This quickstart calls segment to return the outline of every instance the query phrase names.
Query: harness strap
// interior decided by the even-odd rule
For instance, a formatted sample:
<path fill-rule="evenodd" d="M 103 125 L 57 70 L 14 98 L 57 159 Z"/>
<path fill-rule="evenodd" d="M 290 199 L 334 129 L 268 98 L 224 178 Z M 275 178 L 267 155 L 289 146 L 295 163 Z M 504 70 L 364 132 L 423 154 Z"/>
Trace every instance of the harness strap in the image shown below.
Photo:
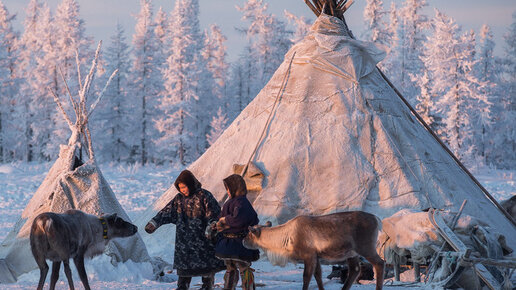
<path fill-rule="evenodd" d="M 103 231 L 103 239 L 108 239 L 108 238 L 107 231 L 108 233 L 107 223 L 105 219 L 101 217 L 99 219 L 102 225 Z"/>

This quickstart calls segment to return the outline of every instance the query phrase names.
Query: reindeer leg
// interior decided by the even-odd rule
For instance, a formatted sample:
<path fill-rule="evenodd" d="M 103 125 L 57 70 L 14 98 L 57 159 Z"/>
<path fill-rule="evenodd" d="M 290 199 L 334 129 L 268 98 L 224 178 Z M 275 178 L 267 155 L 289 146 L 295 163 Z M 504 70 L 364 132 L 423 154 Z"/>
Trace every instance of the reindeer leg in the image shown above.
<path fill-rule="evenodd" d="M 375 252 L 369 257 L 364 257 L 373 265 L 376 278 L 376 290 L 381 290 L 383 286 L 384 274 L 384 267 L 385 263 L 377 253 Z"/>
<path fill-rule="evenodd" d="M 313 256 L 309 258 L 304 260 L 304 264 L 303 281 L 303 290 L 307 290 L 309 286 L 310 281 L 314 273 L 316 266 L 317 262 L 317 258 L 314 254 Z"/>
<path fill-rule="evenodd" d="M 69 287 L 70 290 L 74 290 L 74 286 L 72 277 L 71 270 L 69 265 L 69 261 L 67 260 L 65 261 L 63 261 L 64 266 L 64 270 L 68 281 Z"/>
<path fill-rule="evenodd" d="M 54 290 L 55 288 L 56 282 L 58 281 L 61 262 L 59 261 L 54 261 L 52 265 L 52 269 L 50 285 L 50 290 Z"/>
<path fill-rule="evenodd" d="M 79 254 L 81 255 L 77 255 L 74 259 L 74 262 L 78 271 L 79 275 L 85 289 L 86 290 L 90 290 L 90 287 L 88 281 L 87 276 L 84 265 L 84 254 Z"/>
<path fill-rule="evenodd" d="M 41 290 L 43 289 L 46 278 L 49 268 L 45 260 L 46 259 L 36 259 L 38 265 L 40 269 L 40 278 L 38 284 L 37 290 Z"/>
<path fill-rule="evenodd" d="M 316 267 L 315 270 L 314 274 L 319 290 L 323 290 L 324 288 L 322 280 L 322 274 L 321 265 L 319 259 L 317 259 Z"/>
<path fill-rule="evenodd" d="M 348 269 L 348 276 L 345 283 L 342 288 L 342 290 L 347 290 L 351 288 L 352 284 L 353 284 L 360 273 L 359 258 L 357 257 L 354 257 L 347 259 Z"/>

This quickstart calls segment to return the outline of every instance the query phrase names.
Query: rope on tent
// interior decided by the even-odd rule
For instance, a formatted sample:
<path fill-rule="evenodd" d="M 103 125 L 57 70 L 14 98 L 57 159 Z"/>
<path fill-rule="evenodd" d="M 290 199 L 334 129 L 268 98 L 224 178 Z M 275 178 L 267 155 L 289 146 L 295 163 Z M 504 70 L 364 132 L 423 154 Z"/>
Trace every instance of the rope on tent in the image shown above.
<path fill-rule="evenodd" d="M 290 74 L 292 63 L 294 58 L 296 54 L 296 52 L 294 52 L 292 56 L 287 70 L 285 73 L 282 83 L 278 92 L 274 103 L 272 107 L 268 117 L 261 134 L 253 151 L 249 158 L 240 175 L 243 177 L 246 173 L 248 169 L 250 163 L 252 159 L 256 153 L 259 146 L 262 141 L 263 138 L 266 130 L 270 124 L 271 119 L 272 115 L 281 95 L 282 95 L 282 92 L 285 88 L 287 81 L 288 77 Z"/>

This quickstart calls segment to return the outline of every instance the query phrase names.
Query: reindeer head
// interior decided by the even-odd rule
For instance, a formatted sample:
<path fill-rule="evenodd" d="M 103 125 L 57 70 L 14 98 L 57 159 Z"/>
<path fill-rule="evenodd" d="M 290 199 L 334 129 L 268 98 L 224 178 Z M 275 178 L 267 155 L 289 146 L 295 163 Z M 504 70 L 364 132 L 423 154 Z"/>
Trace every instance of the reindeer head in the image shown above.
<path fill-rule="evenodd" d="M 108 227 L 108 234 L 107 234 L 109 238 L 124 237 L 128 237 L 134 235 L 138 230 L 136 226 L 131 223 L 126 221 L 122 218 L 118 217 L 116 213 L 102 217 L 106 220 Z"/>
<path fill-rule="evenodd" d="M 259 247 L 259 242 L 261 234 L 262 228 L 267 227 L 271 227 L 272 223 L 270 221 L 266 221 L 265 225 L 256 225 L 248 228 L 249 232 L 245 238 L 243 240 L 243 246 L 249 249 L 258 249 Z"/>

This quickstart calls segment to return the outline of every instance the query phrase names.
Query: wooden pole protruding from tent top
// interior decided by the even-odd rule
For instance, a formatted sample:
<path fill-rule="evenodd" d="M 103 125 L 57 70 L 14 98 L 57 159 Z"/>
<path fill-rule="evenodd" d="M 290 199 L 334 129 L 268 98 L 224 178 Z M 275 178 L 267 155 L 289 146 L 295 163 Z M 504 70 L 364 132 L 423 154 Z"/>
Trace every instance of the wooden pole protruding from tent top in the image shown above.
<path fill-rule="evenodd" d="M 354 0 L 303 0 L 317 17 L 322 13 L 336 17 L 344 21 L 344 17 L 343 16 L 346 11 L 354 2 Z"/>
<path fill-rule="evenodd" d="M 76 60 L 78 79 L 78 100 L 75 99 L 69 87 L 61 68 L 58 69 L 61 76 L 76 117 L 75 123 L 73 123 L 63 107 L 56 92 L 48 88 L 52 95 L 59 109 L 62 113 L 71 130 L 78 135 L 77 140 L 69 141 L 83 143 L 87 147 L 90 159 L 95 160 L 92 144 L 91 135 L 88 126 L 88 122 L 89 118 L 102 98 L 107 88 L 119 70 L 115 70 L 111 75 L 104 87 L 88 110 L 87 105 L 88 97 L 91 86 L 98 68 L 98 61 L 102 42 L 100 41 L 96 50 L 88 75 L 82 80 L 80 69 L 79 52 L 76 50 Z"/>

